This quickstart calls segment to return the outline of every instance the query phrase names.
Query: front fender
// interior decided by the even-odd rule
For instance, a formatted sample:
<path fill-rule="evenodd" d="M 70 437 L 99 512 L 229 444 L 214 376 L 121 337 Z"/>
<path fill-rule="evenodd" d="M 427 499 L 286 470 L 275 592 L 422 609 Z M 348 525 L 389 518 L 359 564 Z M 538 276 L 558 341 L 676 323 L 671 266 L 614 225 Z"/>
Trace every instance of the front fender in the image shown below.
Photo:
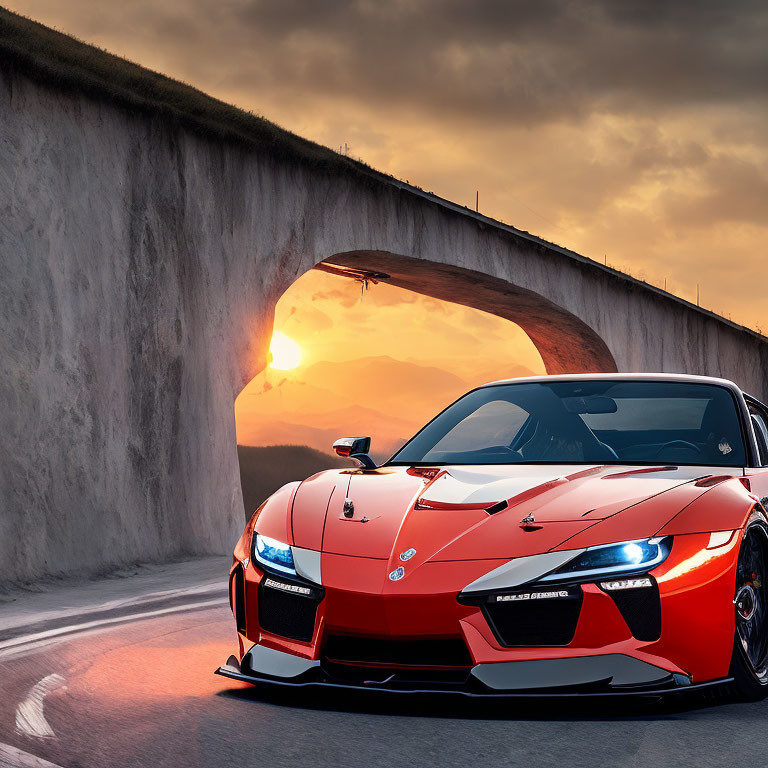
<path fill-rule="evenodd" d="M 732 478 L 723 481 L 711 488 L 685 507 L 658 531 L 657 535 L 678 535 L 742 529 L 759 502 L 757 498 L 749 492 L 738 478 Z"/>
<path fill-rule="evenodd" d="M 250 549 L 253 532 L 258 522 L 259 533 L 286 543 L 294 544 L 291 533 L 290 513 L 296 491 L 301 483 L 297 481 L 286 484 L 276 491 L 259 507 L 254 511 L 234 549 L 234 559 L 241 562 L 250 556 Z"/>

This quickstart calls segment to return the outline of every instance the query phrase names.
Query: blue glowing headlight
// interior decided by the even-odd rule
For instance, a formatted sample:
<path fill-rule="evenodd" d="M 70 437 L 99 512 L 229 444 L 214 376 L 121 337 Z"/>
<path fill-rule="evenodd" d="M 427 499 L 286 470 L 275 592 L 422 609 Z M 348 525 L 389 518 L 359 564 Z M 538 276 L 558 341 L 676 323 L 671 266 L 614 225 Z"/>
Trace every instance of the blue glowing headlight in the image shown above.
<path fill-rule="evenodd" d="M 598 546 L 589 548 L 553 572 L 544 577 L 539 581 L 554 581 L 572 578 L 588 578 L 593 576 L 634 571 L 648 571 L 664 561 L 671 550 L 671 537 L 664 537 Z"/>
<path fill-rule="evenodd" d="M 253 558 L 268 568 L 292 575 L 296 575 L 292 551 L 290 545 L 281 542 L 255 533 L 253 539 Z"/>

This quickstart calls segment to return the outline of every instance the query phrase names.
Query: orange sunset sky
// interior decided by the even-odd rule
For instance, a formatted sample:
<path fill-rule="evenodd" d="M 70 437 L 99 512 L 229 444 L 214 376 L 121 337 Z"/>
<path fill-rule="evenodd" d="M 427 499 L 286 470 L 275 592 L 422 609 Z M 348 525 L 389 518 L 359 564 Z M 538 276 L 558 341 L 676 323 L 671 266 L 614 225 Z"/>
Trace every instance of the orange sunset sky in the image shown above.
<path fill-rule="evenodd" d="M 336 438 L 345 434 L 373 435 L 373 452 L 380 457 L 391 453 L 421 425 L 470 388 L 492 380 L 544 372 L 542 361 L 532 342 L 518 326 L 491 314 L 426 297 L 385 284 L 372 285 L 363 293 L 358 282 L 312 269 L 297 280 L 278 302 L 274 327 L 291 340 L 288 348 L 277 346 L 274 364 L 290 368 L 284 371 L 270 365 L 245 388 L 236 401 L 237 443 L 249 445 L 304 444 L 326 452 Z"/>
<path fill-rule="evenodd" d="M 536 0 L 178 0 L 93 3 L 82 0 L 11 0 L 6 7 L 197 87 L 327 146 L 339 148 L 390 174 L 472 208 L 478 189 L 481 212 L 621 269 L 695 302 L 699 285 L 702 305 L 758 330 L 767 330 L 766 247 L 768 232 L 768 5 L 762 0 Z M 284 374 L 269 368 L 238 399 L 238 437 L 241 442 L 293 442 L 297 420 L 316 429 L 306 440 L 323 447 L 337 427 L 378 433 L 389 448 L 446 401 L 477 381 L 541 367 L 535 351 L 515 326 L 475 312 L 376 285 L 361 302 L 357 284 L 314 272 L 302 278 L 279 303 L 276 327 L 299 344 L 302 364 Z M 413 386 L 413 408 L 392 401 L 389 381 Z M 350 370 L 369 388 L 347 397 Z M 337 367 L 346 360 L 347 379 Z"/>

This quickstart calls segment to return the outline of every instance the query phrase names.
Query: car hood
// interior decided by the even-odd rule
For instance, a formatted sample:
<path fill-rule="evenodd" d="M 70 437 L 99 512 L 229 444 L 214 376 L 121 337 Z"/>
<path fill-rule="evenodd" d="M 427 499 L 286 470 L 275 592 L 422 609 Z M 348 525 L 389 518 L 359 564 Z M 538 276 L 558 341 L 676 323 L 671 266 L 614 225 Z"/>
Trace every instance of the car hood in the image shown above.
<path fill-rule="evenodd" d="M 698 478 L 723 473 L 722 468 L 684 467 L 538 465 L 462 466 L 434 468 L 384 467 L 375 471 L 328 471 L 312 477 L 298 488 L 292 507 L 292 527 L 295 545 L 329 553 L 390 560 L 411 548 L 419 555 L 414 563 L 519 557 L 567 547 L 570 540 L 577 539 L 579 547 L 619 540 L 652 536 L 708 487 L 695 484 Z"/>

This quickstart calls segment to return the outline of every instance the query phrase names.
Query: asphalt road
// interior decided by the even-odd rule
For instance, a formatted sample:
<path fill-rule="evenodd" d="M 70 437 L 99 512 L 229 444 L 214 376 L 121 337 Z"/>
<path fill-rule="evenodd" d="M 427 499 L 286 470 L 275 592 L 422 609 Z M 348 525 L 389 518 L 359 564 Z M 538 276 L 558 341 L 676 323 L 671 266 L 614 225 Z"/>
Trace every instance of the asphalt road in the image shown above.
<path fill-rule="evenodd" d="M 88 630 L 63 641 L 30 648 L 5 659 L 0 652 L 0 767 L 47 766 L 31 755 L 63 768 L 150 768 L 212 766 L 263 766 L 293 768 L 300 766 L 494 766 L 698 766 L 731 766 L 763 768 L 768 764 L 768 704 L 699 705 L 686 711 L 670 711 L 647 705 L 566 703 L 487 704 L 459 699 L 384 697 L 380 695 L 276 694 L 214 676 L 213 671 L 233 650 L 233 628 L 227 606 L 216 604 Z"/>

